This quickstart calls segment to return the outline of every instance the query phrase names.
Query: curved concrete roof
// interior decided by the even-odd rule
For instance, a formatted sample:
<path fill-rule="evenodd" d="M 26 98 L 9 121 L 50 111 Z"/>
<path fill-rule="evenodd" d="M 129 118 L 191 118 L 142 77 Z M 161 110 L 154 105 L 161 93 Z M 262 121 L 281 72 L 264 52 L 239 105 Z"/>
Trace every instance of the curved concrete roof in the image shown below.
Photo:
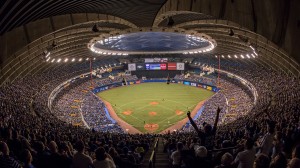
<path fill-rule="evenodd" d="M 283 0 L 279 1 L 267 0 L 260 1 L 250 0 L 129 0 L 76 0 L 68 1 L 60 0 L 56 1 L 40 0 L 18 0 L 14 1 L 0 1 L 0 73 L 1 81 L 8 79 L 13 79 L 18 76 L 41 70 L 49 65 L 45 61 L 41 61 L 41 57 L 45 56 L 45 51 L 51 51 L 51 57 L 78 57 L 92 55 L 86 44 L 93 38 L 105 33 L 133 28 L 169 27 L 195 31 L 206 34 L 215 39 L 218 45 L 210 54 L 215 55 L 226 55 L 251 52 L 250 44 L 259 55 L 259 60 L 272 67 L 299 76 L 300 72 L 300 46 L 300 1 L 292 0 Z M 91 31 L 94 25 L 98 31 Z"/>

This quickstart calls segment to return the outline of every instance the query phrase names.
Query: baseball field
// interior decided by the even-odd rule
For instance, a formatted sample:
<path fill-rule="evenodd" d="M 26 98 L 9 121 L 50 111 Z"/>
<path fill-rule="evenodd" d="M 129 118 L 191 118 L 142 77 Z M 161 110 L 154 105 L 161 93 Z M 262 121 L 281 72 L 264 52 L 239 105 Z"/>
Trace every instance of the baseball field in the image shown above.
<path fill-rule="evenodd" d="M 118 117 L 114 117 L 122 120 L 141 132 L 145 133 L 150 132 L 158 133 L 176 124 L 186 118 L 186 113 L 188 110 L 193 111 L 198 111 L 194 108 L 200 108 L 203 103 L 202 102 L 212 96 L 214 93 L 205 89 L 179 84 L 153 83 L 145 83 L 143 84 L 139 84 L 120 87 L 101 92 L 97 94 L 102 100 L 106 102 L 106 106 L 109 106 L 110 114 L 115 113 Z"/>

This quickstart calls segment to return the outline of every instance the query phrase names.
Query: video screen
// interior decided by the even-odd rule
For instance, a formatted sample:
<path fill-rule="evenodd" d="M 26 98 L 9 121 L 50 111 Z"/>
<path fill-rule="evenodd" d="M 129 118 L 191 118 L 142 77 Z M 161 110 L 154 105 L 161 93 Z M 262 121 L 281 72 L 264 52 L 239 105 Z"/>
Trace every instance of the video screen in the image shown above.
<path fill-rule="evenodd" d="M 172 62 L 174 63 L 170 62 L 172 63 L 134 63 L 128 64 L 128 70 L 131 71 L 148 70 L 184 70 L 185 68 L 185 67 L 184 63 L 180 63 Z"/>

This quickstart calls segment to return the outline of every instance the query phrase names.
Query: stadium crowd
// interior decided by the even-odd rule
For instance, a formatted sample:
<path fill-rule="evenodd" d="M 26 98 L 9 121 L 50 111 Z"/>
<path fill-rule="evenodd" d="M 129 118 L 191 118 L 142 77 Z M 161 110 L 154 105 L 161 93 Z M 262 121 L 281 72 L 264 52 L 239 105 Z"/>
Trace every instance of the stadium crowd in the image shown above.
<path fill-rule="evenodd" d="M 52 112 L 60 119 L 74 125 L 85 126 L 93 129 L 97 131 L 105 131 L 109 130 L 111 132 L 124 132 L 111 118 L 108 118 L 103 102 L 90 91 L 94 88 L 88 78 L 84 78 L 82 79 L 78 79 L 74 81 L 67 86 L 61 91 L 57 95 L 53 102 Z M 113 76 L 113 78 L 109 78 L 99 79 L 97 78 L 93 80 L 93 83 L 97 83 L 97 86 L 103 86 L 108 84 L 122 82 L 125 78 L 127 82 L 128 81 L 138 80 L 136 76 L 126 75 L 128 76 Z"/>
<path fill-rule="evenodd" d="M 131 135 L 120 133 L 102 132 L 86 129 L 58 120 L 56 115 L 51 113 L 47 105 L 49 96 L 52 90 L 66 79 L 73 77 L 82 73 L 89 66 L 74 65 L 62 67 L 50 72 L 44 72 L 35 76 L 28 76 L 13 83 L 5 85 L 0 88 L 0 167 L 35 167 L 48 168 L 59 167 L 102 167 L 109 164 L 112 167 L 134 167 L 140 165 L 144 155 L 148 150 L 155 136 L 151 135 Z M 79 71 L 76 69 L 84 69 Z M 65 101 L 70 102 L 66 99 Z"/>
<path fill-rule="evenodd" d="M 220 114 L 220 120 L 219 124 L 225 124 L 234 121 L 238 117 L 246 115 L 252 108 L 253 106 L 252 93 L 242 84 L 236 80 L 228 77 L 226 75 L 222 75 L 222 77 L 220 80 L 221 86 L 221 90 L 208 100 L 204 103 L 204 109 L 196 120 L 198 124 L 205 122 L 211 124 L 214 122 L 214 115 L 215 117 L 214 111 L 219 107 L 223 110 Z M 184 78 L 183 75 L 176 75 L 174 79 L 188 81 L 197 82 L 208 85 L 212 86 L 216 86 L 217 81 L 213 73 L 211 78 L 206 77 L 202 77 L 198 75 L 192 75 L 188 78 Z M 186 130 L 190 130 L 190 127 L 184 126 L 183 129 Z M 214 83 L 214 85 L 210 84 Z M 214 80 L 214 82 L 211 81 Z"/>
<path fill-rule="evenodd" d="M 202 127 L 202 133 L 192 135 L 185 132 L 180 132 L 165 136 L 165 149 L 170 155 L 173 166 L 195 167 L 215 167 L 213 166 L 222 167 L 283 167 L 300 167 L 299 153 L 300 147 L 296 146 L 300 140 L 300 123 L 299 118 L 300 108 L 299 103 L 300 87 L 299 78 L 292 77 L 286 74 L 259 67 L 244 66 L 240 63 L 237 63 L 236 69 L 227 69 L 245 78 L 255 85 L 258 91 L 259 97 L 256 105 L 251 108 L 251 104 L 245 104 L 246 108 L 249 106 L 251 110 L 248 115 L 239 117 L 226 125 L 219 127 L 217 131 L 212 133 L 212 128 L 217 128 L 217 124 L 213 127 L 205 122 L 196 124 Z M 214 138 L 214 150 L 209 150 L 210 146 L 205 146 L 202 141 L 205 137 L 209 137 L 213 134 Z M 181 163 L 178 163 L 177 151 L 179 150 Z M 227 150 L 218 151 L 217 149 L 225 149 Z M 244 99 L 245 95 L 239 97 Z M 229 92 L 236 90 L 230 89 Z"/>
<path fill-rule="evenodd" d="M 208 119 L 194 121 L 188 116 L 195 131 L 190 132 L 180 131 L 163 135 L 138 134 L 134 135 L 97 131 L 76 126 L 57 119 L 57 110 L 53 115 L 48 108 L 48 98 L 52 90 L 66 79 L 73 77 L 87 70 L 87 65 L 80 67 L 73 65 L 61 67 L 54 71 L 46 71 L 37 75 L 27 76 L 11 84 L 0 87 L 0 167 L 35 167 L 39 168 L 68 167 L 136 167 L 140 166 L 144 154 L 148 151 L 155 136 L 159 136 L 164 140 L 165 151 L 169 155 L 171 167 L 214 167 L 223 168 L 227 167 L 284 168 L 295 168 L 300 167 L 300 146 L 298 146 L 300 138 L 300 124 L 299 120 L 300 108 L 300 79 L 264 67 L 252 66 L 238 62 L 234 65 L 224 60 L 221 65 L 227 70 L 243 77 L 249 81 L 256 87 L 259 96 L 256 105 L 246 103 L 241 106 L 241 110 L 235 110 L 239 113 L 246 114 L 245 109 L 251 109 L 247 115 L 239 115 L 235 121 L 228 121 L 226 125 L 218 125 L 225 110 L 220 101 L 225 96 L 230 99 L 234 96 L 233 104 L 239 104 L 243 101 L 252 102 L 251 96 L 242 89 L 235 89 L 237 84 L 224 79 L 223 83 L 230 83 L 229 87 L 215 96 L 215 106 L 206 105 L 211 109 L 207 115 Z M 73 103 L 74 97 L 63 96 L 70 93 L 65 92 L 56 103 L 60 103 L 58 108 L 68 111 L 62 107 L 66 103 Z M 83 83 L 77 84 L 78 90 L 89 85 Z M 112 83 L 111 78 L 101 84 Z M 212 67 L 218 64 L 211 61 Z M 93 117 L 86 115 L 87 119 Z M 72 95 L 73 90 L 69 90 Z M 215 108 L 218 106 L 223 109 Z M 119 78 L 115 80 L 123 80 Z"/>
<path fill-rule="evenodd" d="M 201 83 L 206 84 L 211 86 L 215 86 L 217 85 L 216 80 L 215 78 L 204 77 L 202 76 L 196 75 L 192 75 L 188 77 L 184 77 L 186 76 L 183 74 L 179 75 L 177 75 L 173 78 L 175 79 L 180 80 L 187 80 Z"/>

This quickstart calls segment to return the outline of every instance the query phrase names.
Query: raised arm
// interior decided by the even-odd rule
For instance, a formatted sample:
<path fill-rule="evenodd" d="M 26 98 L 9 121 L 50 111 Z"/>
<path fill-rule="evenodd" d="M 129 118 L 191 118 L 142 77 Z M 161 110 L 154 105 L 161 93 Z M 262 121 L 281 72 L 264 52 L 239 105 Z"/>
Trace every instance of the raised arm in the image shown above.
<path fill-rule="evenodd" d="M 219 120 L 219 116 L 221 109 L 218 107 L 216 116 L 214 124 L 213 131 L 216 131 L 217 129 L 217 125 Z"/>
<path fill-rule="evenodd" d="M 187 115 L 189 120 L 191 124 L 198 133 L 199 133 L 200 130 L 199 129 L 191 117 L 190 112 L 189 110 L 187 113 Z"/>
<path fill-rule="evenodd" d="M 272 104 L 272 99 L 273 101 L 272 95 L 269 95 L 269 99 L 267 104 L 263 110 L 261 111 L 264 113 L 265 113 L 269 120 L 272 120 L 272 118 L 269 113 L 270 112 L 268 112 Z"/>
<path fill-rule="evenodd" d="M 272 117 L 270 115 L 268 111 L 269 110 L 269 106 L 264 110 L 263 111 L 266 115 L 268 118 L 268 119 L 272 121 Z"/>

